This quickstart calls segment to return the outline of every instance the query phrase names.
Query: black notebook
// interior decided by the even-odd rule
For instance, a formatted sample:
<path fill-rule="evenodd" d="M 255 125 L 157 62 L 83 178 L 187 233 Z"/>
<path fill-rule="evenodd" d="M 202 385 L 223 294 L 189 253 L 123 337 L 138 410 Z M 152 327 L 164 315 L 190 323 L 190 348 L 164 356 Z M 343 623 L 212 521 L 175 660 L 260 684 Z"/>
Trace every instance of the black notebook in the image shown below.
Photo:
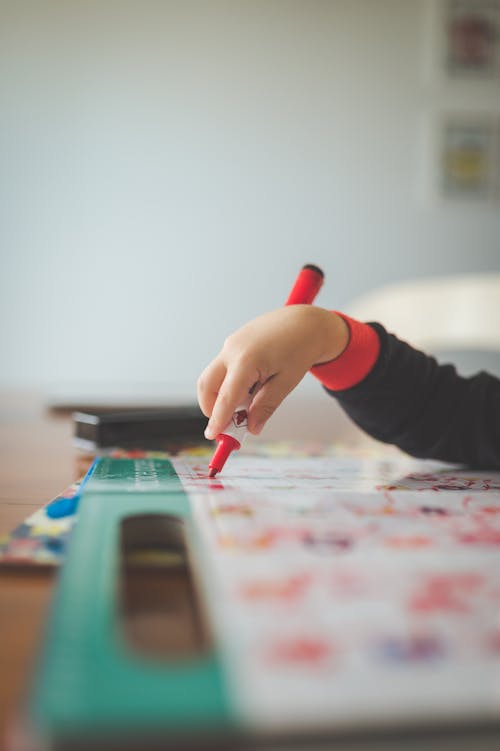
<path fill-rule="evenodd" d="M 117 447 L 155 449 L 161 450 L 170 446 L 197 443 L 201 443 L 205 440 L 203 434 L 208 421 L 197 405 L 176 405 L 168 407 L 161 407 L 108 409 L 103 408 L 74 412 L 74 444 L 80 448 L 87 450 Z"/>

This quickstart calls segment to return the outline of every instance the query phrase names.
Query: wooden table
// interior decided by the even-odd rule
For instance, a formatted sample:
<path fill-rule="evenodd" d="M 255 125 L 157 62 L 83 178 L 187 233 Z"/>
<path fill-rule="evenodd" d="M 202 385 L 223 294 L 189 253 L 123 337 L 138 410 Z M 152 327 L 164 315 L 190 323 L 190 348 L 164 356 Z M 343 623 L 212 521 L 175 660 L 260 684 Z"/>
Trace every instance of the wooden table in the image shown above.
<path fill-rule="evenodd" d="M 69 415 L 57 416 L 44 410 L 41 398 L 34 394 L 2 393 L 0 397 L 0 535 L 4 535 L 42 505 L 71 483 L 75 476 L 75 452 L 71 444 L 72 425 Z M 52 590 L 54 575 L 47 572 L 9 571 L 0 568 L 0 748 L 6 748 L 6 733 L 29 685 L 32 664 L 45 614 Z"/>

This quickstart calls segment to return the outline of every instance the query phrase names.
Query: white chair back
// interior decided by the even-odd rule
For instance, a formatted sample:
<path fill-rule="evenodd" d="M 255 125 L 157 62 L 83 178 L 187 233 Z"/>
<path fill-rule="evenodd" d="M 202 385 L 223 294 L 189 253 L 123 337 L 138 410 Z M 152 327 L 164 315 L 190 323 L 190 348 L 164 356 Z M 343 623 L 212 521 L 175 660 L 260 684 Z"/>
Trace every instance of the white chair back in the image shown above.
<path fill-rule="evenodd" d="M 357 298 L 345 307 L 345 312 L 358 320 L 380 322 L 387 330 L 417 347 L 432 352 L 447 350 L 489 350 L 500 353 L 500 272 L 467 274 L 421 279 L 396 283 L 382 287 Z"/>

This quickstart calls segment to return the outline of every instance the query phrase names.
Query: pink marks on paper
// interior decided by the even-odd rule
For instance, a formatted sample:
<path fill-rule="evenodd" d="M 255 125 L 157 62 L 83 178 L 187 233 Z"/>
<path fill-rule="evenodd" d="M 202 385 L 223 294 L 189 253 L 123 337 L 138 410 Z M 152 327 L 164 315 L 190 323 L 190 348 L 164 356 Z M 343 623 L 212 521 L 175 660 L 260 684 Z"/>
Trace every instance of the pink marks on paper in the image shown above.
<path fill-rule="evenodd" d="M 481 517 L 485 515 L 488 517 L 493 517 L 500 514 L 500 497 L 497 496 L 492 499 L 491 495 L 486 497 L 489 499 L 487 500 L 480 494 L 469 494 L 463 498 L 462 505 L 465 512 L 474 517 Z M 496 499 L 497 504 L 494 503 Z"/>
<path fill-rule="evenodd" d="M 243 585 L 240 590 L 243 597 L 248 600 L 259 601 L 275 601 L 290 602 L 299 600 L 303 597 L 311 582 L 312 577 L 309 573 L 304 573 L 288 577 L 281 580 L 263 579 L 248 583 Z"/>
<path fill-rule="evenodd" d="M 456 537 L 459 542 L 465 545 L 496 546 L 500 545 L 500 529 L 492 524 L 492 519 L 497 518 L 492 515 L 486 515 L 482 510 L 472 516 L 471 522 L 467 527 L 459 529 L 456 533 Z"/>
<path fill-rule="evenodd" d="M 392 484 L 378 485 L 375 486 L 377 490 L 387 490 L 392 491 L 399 490 L 436 491 L 496 491 L 500 490 L 500 479 L 492 477 L 479 476 L 468 476 L 458 473 L 451 473 L 447 471 L 429 473 L 421 472 L 411 473 Z"/>
<path fill-rule="evenodd" d="M 301 527 L 271 526 L 258 530 L 241 530 L 220 534 L 218 538 L 218 543 L 221 548 L 232 548 L 243 551 L 257 551 L 265 549 L 270 549 L 282 544 L 289 544 L 295 547 L 299 546 L 316 553 L 333 553 L 333 554 L 350 552 L 360 540 L 372 534 L 374 530 L 370 527 L 345 532 L 331 529 L 323 530 Z"/>
<path fill-rule="evenodd" d="M 397 536 L 391 536 L 384 539 L 384 545 L 391 548 L 401 550 L 416 550 L 433 546 L 434 540 L 430 537 L 423 535 L 399 535 Z"/>
<path fill-rule="evenodd" d="M 475 573 L 448 573 L 444 574 L 434 574 L 427 577 L 418 590 L 410 599 L 409 604 L 411 611 L 429 614 L 433 613 L 465 613 L 470 611 L 472 606 L 471 601 L 478 589 L 483 583 L 484 579 L 482 575 Z"/>
<path fill-rule="evenodd" d="M 284 637 L 270 645 L 268 652 L 269 661 L 276 664 L 287 665 L 294 665 L 314 667 L 318 667 L 330 661 L 334 653 L 333 647 L 328 640 L 321 637 L 304 635 L 293 637 Z"/>

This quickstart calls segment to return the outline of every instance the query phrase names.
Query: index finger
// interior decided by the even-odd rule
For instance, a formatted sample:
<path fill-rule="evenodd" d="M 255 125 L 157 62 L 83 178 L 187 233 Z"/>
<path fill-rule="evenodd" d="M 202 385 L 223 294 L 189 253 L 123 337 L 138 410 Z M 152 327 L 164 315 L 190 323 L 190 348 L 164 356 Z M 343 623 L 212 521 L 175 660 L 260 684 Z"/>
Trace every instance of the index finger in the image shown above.
<path fill-rule="evenodd" d="M 227 368 L 218 356 L 206 367 L 198 379 L 197 386 L 197 392 L 199 404 L 202 411 L 205 416 L 210 417 L 221 385 L 225 377 Z"/>
<path fill-rule="evenodd" d="M 205 432 L 205 436 L 209 439 L 215 439 L 224 429 L 229 423 L 233 414 L 238 407 L 244 406 L 248 406 L 252 398 L 253 388 L 254 384 L 259 380 L 259 375 L 256 370 L 249 371 L 248 369 L 239 367 L 228 369 L 219 389 L 216 399 L 214 403 L 210 419 Z"/>

